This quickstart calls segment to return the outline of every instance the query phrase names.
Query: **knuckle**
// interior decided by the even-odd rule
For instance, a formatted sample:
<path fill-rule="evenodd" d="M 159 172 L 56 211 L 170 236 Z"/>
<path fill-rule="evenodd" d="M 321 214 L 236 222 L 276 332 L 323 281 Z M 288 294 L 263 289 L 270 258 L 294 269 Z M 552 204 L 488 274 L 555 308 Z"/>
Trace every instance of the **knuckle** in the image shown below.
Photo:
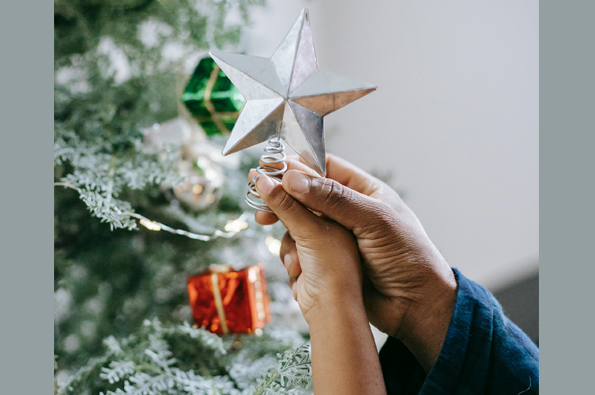
<path fill-rule="evenodd" d="M 345 202 L 349 200 L 351 196 L 350 190 L 339 183 L 333 180 L 325 178 L 318 179 L 319 184 L 317 190 L 319 195 L 322 199 L 327 207 L 340 207 L 345 204 Z"/>
<path fill-rule="evenodd" d="M 382 224 L 388 222 L 393 216 L 392 208 L 387 204 L 383 202 L 378 202 L 369 208 L 369 218 L 370 222 L 378 224 Z"/>
<path fill-rule="evenodd" d="M 283 187 L 277 187 L 271 195 L 271 199 L 270 204 L 272 206 L 277 210 L 281 212 L 292 212 L 295 208 L 296 202 L 294 198 L 290 195 L 284 191 Z"/>
<path fill-rule="evenodd" d="M 386 227 L 391 228 L 391 225 L 394 221 L 395 217 L 393 209 L 387 204 L 383 202 L 377 202 L 373 205 L 370 205 L 366 211 L 367 211 L 365 218 L 360 225 L 360 229 L 365 229 L 370 233 L 386 231 Z"/>

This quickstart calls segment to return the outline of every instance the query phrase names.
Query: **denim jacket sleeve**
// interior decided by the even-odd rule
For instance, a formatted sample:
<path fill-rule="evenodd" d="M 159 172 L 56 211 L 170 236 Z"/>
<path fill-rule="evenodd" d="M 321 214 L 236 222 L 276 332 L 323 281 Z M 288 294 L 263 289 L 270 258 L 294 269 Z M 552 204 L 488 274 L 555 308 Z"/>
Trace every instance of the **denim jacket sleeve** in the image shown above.
<path fill-rule="evenodd" d="M 390 337 L 380 351 L 380 359 L 388 395 L 447 395 L 465 395 L 469 394 L 510 395 L 524 394 L 530 395 L 539 393 L 539 351 L 535 344 L 513 323 L 504 314 L 500 305 L 489 291 L 464 277 L 458 270 L 453 269 L 458 285 L 456 303 L 444 343 L 436 363 L 427 375 L 411 352 L 398 340 Z"/>

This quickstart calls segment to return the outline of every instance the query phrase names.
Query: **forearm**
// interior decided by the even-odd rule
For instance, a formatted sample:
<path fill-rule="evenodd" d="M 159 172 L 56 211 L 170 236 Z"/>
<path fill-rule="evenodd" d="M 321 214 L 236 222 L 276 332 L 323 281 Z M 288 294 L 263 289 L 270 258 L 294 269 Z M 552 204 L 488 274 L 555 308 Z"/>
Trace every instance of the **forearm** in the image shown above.
<path fill-rule="evenodd" d="M 354 303 L 327 303 L 308 318 L 311 336 L 313 380 L 315 393 L 324 394 L 386 394 L 378 355 L 362 301 Z"/>

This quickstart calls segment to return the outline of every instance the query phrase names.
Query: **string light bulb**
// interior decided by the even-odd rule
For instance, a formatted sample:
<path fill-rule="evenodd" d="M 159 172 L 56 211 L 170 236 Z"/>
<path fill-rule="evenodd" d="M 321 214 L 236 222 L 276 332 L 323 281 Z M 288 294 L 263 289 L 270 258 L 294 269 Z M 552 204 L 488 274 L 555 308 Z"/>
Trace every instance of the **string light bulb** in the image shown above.
<path fill-rule="evenodd" d="M 265 239 L 265 243 L 267 246 L 270 253 L 275 256 L 279 256 L 280 255 L 281 241 L 272 237 L 273 236 L 267 236 Z"/>
<path fill-rule="evenodd" d="M 237 220 L 233 220 L 227 221 L 227 222 L 224 229 L 228 232 L 239 232 L 244 229 L 248 228 L 248 223 L 245 221 L 241 219 L 235 219 Z"/>
<path fill-rule="evenodd" d="M 154 221 L 149 220 L 144 218 L 141 218 L 139 222 L 140 222 L 140 224 L 144 226 L 148 229 L 154 231 L 160 231 L 161 229 L 161 225 Z"/>
<path fill-rule="evenodd" d="M 196 184 L 192 186 L 192 190 L 195 195 L 199 195 L 201 194 L 203 190 L 203 186 L 199 184 Z"/>

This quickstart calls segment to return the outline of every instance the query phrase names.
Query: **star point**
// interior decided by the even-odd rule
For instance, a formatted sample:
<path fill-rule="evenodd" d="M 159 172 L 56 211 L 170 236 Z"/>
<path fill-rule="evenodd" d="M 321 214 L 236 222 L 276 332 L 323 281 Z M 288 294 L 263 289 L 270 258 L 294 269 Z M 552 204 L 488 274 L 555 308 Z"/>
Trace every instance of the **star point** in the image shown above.
<path fill-rule="evenodd" d="M 270 58 L 265 58 L 211 50 L 210 55 L 247 100 L 233 129 L 230 137 L 223 151 L 224 156 L 266 141 L 277 134 L 314 169 L 321 174 L 326 175 L 325 145 L 323 121 L 324 116 L 376 90 L 376 86 L 346 78 L 323 70 L 319 70 L 313 40 L 308 11 L 303 9 L 293 26 Z"/>

